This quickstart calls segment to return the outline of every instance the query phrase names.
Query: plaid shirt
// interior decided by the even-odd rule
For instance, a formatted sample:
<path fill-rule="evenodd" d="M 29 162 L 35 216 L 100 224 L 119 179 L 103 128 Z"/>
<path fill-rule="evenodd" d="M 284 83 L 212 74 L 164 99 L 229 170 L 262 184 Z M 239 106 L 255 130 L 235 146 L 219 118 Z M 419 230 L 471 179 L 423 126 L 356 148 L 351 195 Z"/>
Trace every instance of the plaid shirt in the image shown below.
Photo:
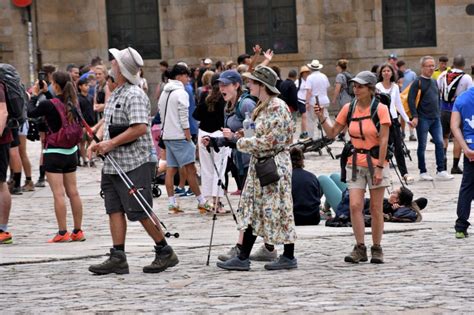
<path fill-rule="evenodd" d="M 109 153 L 124 171 L 128 172 L 140 166 L 145 163 L 149 162 L 152 146 L 152 140 L 150 130 L 149 118 L 150 110 L 150 102 L 147 96 L 142 89 L 137 86 L 126 83 L 114 90 L 107 102 L 104 112 L 104 140 L 110 140 L 109 129 L 109 124 L 120 125 L 147 124 L 147 133 L 137 139 L 134 143 L 117 147 Z M 118 174 L 109 161 L 105 158 L 103 170 L 104 174 Z"/>

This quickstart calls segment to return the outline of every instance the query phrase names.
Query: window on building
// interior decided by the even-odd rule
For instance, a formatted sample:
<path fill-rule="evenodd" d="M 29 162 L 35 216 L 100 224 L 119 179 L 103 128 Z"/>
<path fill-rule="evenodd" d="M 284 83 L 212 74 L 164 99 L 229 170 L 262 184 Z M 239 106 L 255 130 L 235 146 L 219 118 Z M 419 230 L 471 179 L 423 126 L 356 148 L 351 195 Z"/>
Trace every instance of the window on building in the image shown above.
<path fill-rule="evenodd" d="M 435 0 L 382 0 L 383 43 L 384 49 L 401 48 L 436 46 L 436 29 L 435 6 Z"/>
<path fill-rule="evenodd" d="M 272 49 L 276 54 L 287 53 L 298 53 L 297 36 L 296 9 L 295 0 L 244 0 L 244 21 L 246 49 L 247 53 L 252 53 L 252 48 L 255 44 L 259 44 L 264 49 Z"/>
<path fill-rule="evenodd" d="M 161 59 L 160 38 L 159 17 L 158 4 L 158 0 L 106 0 L 107 25 L 108 31 L 108 44 L 110 48 L 122 49 L 130 46 L 136 49 L 144 59 Z"/>

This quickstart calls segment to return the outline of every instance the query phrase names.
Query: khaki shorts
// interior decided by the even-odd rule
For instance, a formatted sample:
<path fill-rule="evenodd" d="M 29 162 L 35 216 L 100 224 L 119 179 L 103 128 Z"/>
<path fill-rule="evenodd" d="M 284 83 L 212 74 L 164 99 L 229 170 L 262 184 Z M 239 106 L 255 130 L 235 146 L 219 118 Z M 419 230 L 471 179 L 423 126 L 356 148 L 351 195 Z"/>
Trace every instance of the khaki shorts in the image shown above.
<path fill-rule="evenodd" d="M 357 166 L 357 175 L 356 181 L 352 181 L 352 168 L 351 164 L 346 166 L 347 178 L 347 184 L 349 189 L 355 188 L 358 189 L 366 189 L 368 184 L 369 190 L 377 188 L 381 188 L 389 187 L 391 181 L 389 167 L 387 166 L 383 169 L 382 176 L 383 176 L 381 184 L 377 185 L 372 185 L 372 178 L 370 174 L 369 169 L 366 167 Z"/>

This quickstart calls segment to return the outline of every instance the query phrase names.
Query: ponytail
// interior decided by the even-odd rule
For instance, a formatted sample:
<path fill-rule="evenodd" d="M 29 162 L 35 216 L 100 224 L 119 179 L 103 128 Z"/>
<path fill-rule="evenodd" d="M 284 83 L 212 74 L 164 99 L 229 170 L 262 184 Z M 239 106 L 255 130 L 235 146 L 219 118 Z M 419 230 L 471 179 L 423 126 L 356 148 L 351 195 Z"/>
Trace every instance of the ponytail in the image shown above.
<path fill-rule="evenodd" d="M 71 106 L 77 106 L 78 102 L 77 93 L 69 73 L 62 71 L 58 71 L 53 73 L 53 81 L 60 87 L 62 96 L 63 96 L 65 107 L 66 105 L 66 112 L 67 118 L 69 122 L 73 122 L 74 118 L 71 108 Z"/>

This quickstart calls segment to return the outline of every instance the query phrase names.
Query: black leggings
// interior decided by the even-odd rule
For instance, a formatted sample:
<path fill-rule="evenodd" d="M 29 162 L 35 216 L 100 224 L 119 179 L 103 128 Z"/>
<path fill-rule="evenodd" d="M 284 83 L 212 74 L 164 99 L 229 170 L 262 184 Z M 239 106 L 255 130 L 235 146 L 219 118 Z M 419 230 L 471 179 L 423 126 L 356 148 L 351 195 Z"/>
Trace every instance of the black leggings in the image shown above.
<path fill-rule="evenodd" d="M 249 225 L 244 233 L 243 240 L 242 248 L 239 257 L 240 260 L 244 260 L 248 259 L 253 246 L 257 237 L 253 234 L 253 228 Z M 284 251 L 283 256 L 288 257 L 286 258 L 293 259 L 294 257 L 294 244 L 284 244 Z"/>

